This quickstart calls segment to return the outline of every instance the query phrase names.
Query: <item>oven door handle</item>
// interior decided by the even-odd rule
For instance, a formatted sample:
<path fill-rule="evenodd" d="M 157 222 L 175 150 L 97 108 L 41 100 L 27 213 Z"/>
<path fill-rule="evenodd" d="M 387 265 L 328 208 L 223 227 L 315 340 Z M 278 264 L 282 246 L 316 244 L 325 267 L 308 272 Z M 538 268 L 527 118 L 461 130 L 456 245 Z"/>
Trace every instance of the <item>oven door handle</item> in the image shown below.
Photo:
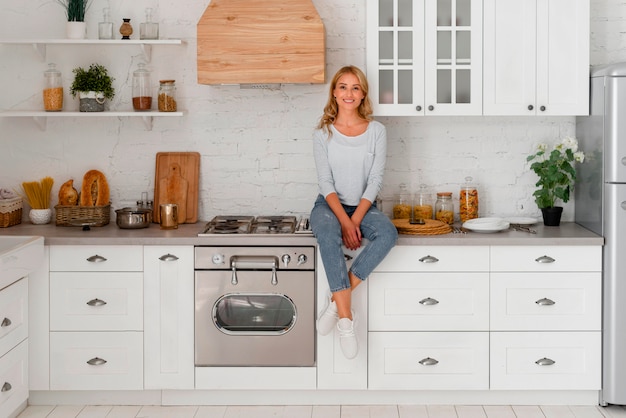
<path fill-rule="evenodd" d="M 273 286 L 278 284 L 276 271 L 279 264 L 279 259 L 275 256 L 232 256 L 230 259 L 230 263 L 232 272 L 231 285 L 238 285 L 237 269 L 245 269 L 268 270 L 272 270 L 271 283 Z"/>

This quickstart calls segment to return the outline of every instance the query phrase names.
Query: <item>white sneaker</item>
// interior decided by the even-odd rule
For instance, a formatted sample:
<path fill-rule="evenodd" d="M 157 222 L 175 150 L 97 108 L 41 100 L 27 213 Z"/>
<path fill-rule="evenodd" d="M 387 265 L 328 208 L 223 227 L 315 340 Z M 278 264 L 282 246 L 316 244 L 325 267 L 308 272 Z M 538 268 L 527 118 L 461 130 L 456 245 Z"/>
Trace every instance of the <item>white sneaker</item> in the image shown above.
<path fill-rule="evenodd" d="M 352 359 L 357 356 L 358 350 L 358 345 L 356 337 L 354 330 L 354 322 L 348 318 L 340 318 L 337 323 L 337 329 L 339 333 L 340 342 L 340 346 L 342 350 L 344 356 L 348 359 Z"/>
<path fill-rule="evenodd" d="M 320 335 L 324 336 L 328 334 L 333 330 L 337 323 L 339 319 L 337 311 L 337 307 L 335 302 L 330 300 L 330 296 L 328 299 L 328 303 L 324 311 L 320 315 L 317 320 L 317 330 Z"/>

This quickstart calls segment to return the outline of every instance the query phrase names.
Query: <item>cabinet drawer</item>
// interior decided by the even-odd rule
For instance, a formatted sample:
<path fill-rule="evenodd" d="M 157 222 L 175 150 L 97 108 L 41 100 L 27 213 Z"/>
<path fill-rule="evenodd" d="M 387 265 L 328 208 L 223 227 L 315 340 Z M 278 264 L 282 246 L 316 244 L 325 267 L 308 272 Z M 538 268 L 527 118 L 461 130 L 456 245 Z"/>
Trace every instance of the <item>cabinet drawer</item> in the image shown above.
<path fill-rule="evenodd" d="M 81 246 L 50 246 L 50 271 L 143 271 L 143 251 L 142 246 L 96 246 L 85 245 Z"/>
<path fill-rule="evenodd" d="M 23 278 L 2 290 L 0 293 L 0 357 L 28 337 L 28 278 Z"/>
<path fill-rule="evenodd" d="M 489 389 L 489 334 L 485 332 L 470 333 L 466 332 L 459 333 L 449 332 L 413 332 L 409 333 L 387 332 L 369 332 L 368 337 L 368 373 L 369 389 L 433 390 L 448 389 L 453 390 L 476 389 Z"/>
<path fill-rule="evenodd" d="M 142 341 L 144 335 L 140 332 L 72 332 L 68 333 L 60 332 L 51 332 L 50 337 L 50 390 L 139 390 L 143 388 L 143 346 Z"/>
<path fill-rule="evenodd" d="M 563 332 L 557 333 L 535 332 L 524 332 L 518 333 L 496 332 L 491 333 L 491 389 L 515 390 L 520 389 L 543 390 L 601 390 L 601 332 L 597 332 Z"/>
<path fill-rule="evenodd" d="M 563 272 L 602 271 L 602 246 L 496 246 L 491 248 L 491 271 L 499 271 L 503 272 L 520 271 L 524 272 L 545 271 Z"/>
<path fill-rule="evenodd" d="M 50 330 L 55 331 L 62 331 L 143 330 L 143 273 L 122 273 L 118 272 L 104 273 L 76 272 L 51 272 L 50 277 Z"/>
<path fill-rule="evenodd" d="M 493 273 L 491 281 L 491 330 L 562 330 L 597 331 L 601 330 L 601 273 L 596 272 L 588 273 Z"/>
<path fill-rule="evenodd" d="M 489 273 L 373 273 L 369 279 L 369 331 L 409 331 L 462 330 L 489 331 Z"/>
<path fill-rule="evenodd" d="M 448 272 L 489 271 L 489 247 L 482 246 L 395 246 L 385 258 L 377 267 L 375 271 L 380 272 L 427 272 L 431 271 Z"/>
<path fill-rule="evenodd" d="M 0 358 L 0 398 L 0 417 L 6 417 L 11 415 L 28 397 L 28 341 L 26 340 Z"/>

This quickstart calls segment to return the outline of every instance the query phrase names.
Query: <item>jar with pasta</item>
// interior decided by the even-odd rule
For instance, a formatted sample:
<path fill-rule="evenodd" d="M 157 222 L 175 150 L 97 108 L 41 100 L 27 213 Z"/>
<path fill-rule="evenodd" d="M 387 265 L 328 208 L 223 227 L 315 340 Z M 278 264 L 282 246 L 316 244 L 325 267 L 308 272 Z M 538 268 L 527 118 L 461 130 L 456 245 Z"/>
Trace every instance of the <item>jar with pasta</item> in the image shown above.
<path fill-rule="evenodd" d="M 435 204 L 435 219 L 436 219 L 450 225 L 454 223 L 454 205 L 452 199 L 452 192 L 437 192 L 437 200 Z"/>
<path fill-rule="evenodd" d="M 63 92 L 61 72 L 56 69 L 56 64 L 50 63 L 47 70 L 44 73 L 44 78 L 43 101 L 45 111 L 61 111 L 63 107 Z"/>
<path fill-rule="evenodd" d="M 173 112 L 177 111 L 176 90 L 175 84 L 175 80 L 160 80 L 160 85 L 158 95 L 158 107 L 159 111 L 164 112 Z"/>
<path fill-rule="evenodd" d="M 402 183 L 399 187 L 400 189 L 399 193 L 396 198 L 393 208 L 393 219 L 410 219 L 411 215 L 411 206 L 410 195 L 407 188 L 406 184 Z"/>
<path fill-rule="evenodd" d="M 478 218 L 479 202 L 477 187 L 472 182 L 472 177 L 465 177 L 466 183 L 461 186 L 459 199 L 460 198 L 459 207 L 460 219 L 462 223 L 468 220 Z"/>
<path fill-rule="evenodd" d="M 433 212 L 432 199 L 429 193 L 425 184 L 421 184 L 418 192 L 417 192 L 413 201 L 413 207 L 412 220 L 417 222 L 420 220 L 429 219 L 433 219 Z"/>

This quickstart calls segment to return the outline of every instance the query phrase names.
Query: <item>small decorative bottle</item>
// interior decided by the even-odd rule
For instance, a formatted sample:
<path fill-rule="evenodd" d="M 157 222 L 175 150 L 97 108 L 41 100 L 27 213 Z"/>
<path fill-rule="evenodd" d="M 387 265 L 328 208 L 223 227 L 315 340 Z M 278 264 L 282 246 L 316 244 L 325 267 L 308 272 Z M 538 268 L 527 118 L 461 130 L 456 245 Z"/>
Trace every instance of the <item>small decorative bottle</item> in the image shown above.
<path fill-rule="evenodd" d="M 138 65 L 138 69 L 133 72 L 133 90 L 132 95 L 133 109 L 136 111 L 147 111 L 151 110 L 152 102 L 152 97 L 150 77 L 150 72 L 144 68 L 146 64 L 140 63 Z"/>
<path fill-rule="evenodd" d="M 146 17 L 146 21 L 140 24 L 140 40 L 154 40 L 159 38 L 159 24 L 152 21 L 152 8 L 146 8 L 145 13 Z"/>
<path fill-rule="evenodd" d="M 435 218 L 438 220 L 450 225 L 454 223 L 454 208 L 451 196 L 452 196 L 452 192 L 437 192 L 437 200 L 435 204 Z"/>
<path fill-rule="evenodd" d="M 63 92 L 61 72 L 56 69 L 56 64 L 52 63 L 48 64 L 49 69 L 44 72 L 44 78 L 43 101 L 45 111 L 61 111 L 63 106 Z"/>
<path fill-rule="evenodd" d="M 162 112 L 176 112 L 177 108 L 176 93 L 175 80 L 160 80 L 160 85 L 158 93 L 158 110 Z"/>
<path fill-rule="evenodd" d="M 113 39 L 113 24 L 110 20 L 109 9 L 108 7 L 103 9 L 103 21 L 98 24 L 98 35 L 100 40 L 109 39 Z"/>
<path fill-rule="evenodd" d="M 459 205 L 460 209 L 460 219 L 462 223 L 468 220 L 478 218 L 479 201 L 478 196 L 478 192 L 476 186 L 471 183 L 473 179 L 469 176 L 465 178 L 466 182 L 465 184 L 461 186 L 460 193 L 460 201 Z"/>
<path fill-rule="evenodd" d="M 128 40 L 130 39 L 130 35 L 132 35 L 133 31 L 132 25 L 130 23 L 131 18 L 123 18 L 123 22 L 119 30 L 120 34 L 122 34 L 122 40 Z"/>

